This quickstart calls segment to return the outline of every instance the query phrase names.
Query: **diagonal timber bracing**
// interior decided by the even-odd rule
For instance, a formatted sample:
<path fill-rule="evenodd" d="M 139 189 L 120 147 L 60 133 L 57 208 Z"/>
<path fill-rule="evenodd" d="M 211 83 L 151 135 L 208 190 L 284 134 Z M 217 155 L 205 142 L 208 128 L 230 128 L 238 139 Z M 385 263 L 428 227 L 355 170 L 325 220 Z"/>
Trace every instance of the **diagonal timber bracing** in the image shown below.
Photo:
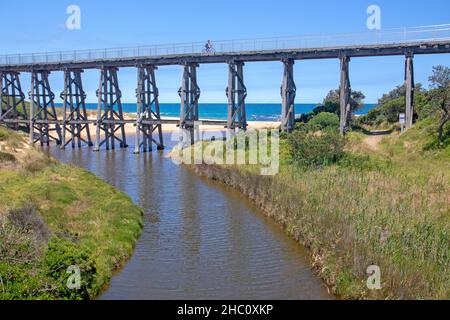
<path fill-rule="evenodd" d="M 159 151 L 164 149 L 162 129 L 159 102 L 158 98 L 159 94 L 156 82 L 155 71 L 157 68 L 151 65 L 142 65 L 138 67 L 137 104 L 136 138 L 135 149 L 135 153 L 140 153 L 141 149 L 145 152 L 152 150 L 152 146 L 154 143 Z M 155 132 L 156 134 L 156 138 L 152 137 Z"/>
<path fill-rule="evenodd" d="M 125 127 L 125 123 L 122 109 L 121 94 L 119 86 L 117 73 L 118 69 L 114 67 L 100 67 L 100 76 L 99 87 L 97 91 L 98 103 L 97 109 L 96 136 L 96 142 L 94 151 L 99 151 L 101 146 L 105 145 L 107 150 L 115 148 L 116 140 L 119 144 L 120 148 L 124 148 L 128 147 L 126 140 Z"/>
<path fill-rule="evenodd" d="M 183 138 L 188 139 L 192 145 L 195 141 L 195 136 L 196 124 L 199 120 L 199 112 L 198 108 L 200 96 L 200 89 L 197 80 L 197 64 L 184 64 L 183 75 L 179 91 L 179 95 L 181 99 L 180 112 L 180 127 L 184 133 Z"/>
<path fill-rule="evenodd" d="M 62 137 L 62 141 L 61 148 L 65 148 L 71 142 L 72 148 L 81 147 L 83 143 L 89 146 L 93 146 L 90 133 L 89 123 L 86 110 L 86 94 L 83 88 L 81 75 L 83 71 L 80 69 L 68 69 L 64 71 L 64 90 L 60 96 L 63 101 L 63 114 Z M 67 140 L 67 132 L 71 136 Z"/>
<path fill-rule="evenodd" d="M 10 127 L 17 130 L 21 122 L 27 125 L 26 120 L 29 120 L 25 102 L 25 96 L 22 90 L 18 72 L 0 72 L 0 81 L 1 85 L 0 92 L 0 122 L 5 122 Z"/>
<path fill-rule="evenodd" d="M 35 143 L 39 142 L 41 146 L 50 144 L 50 141 L 54 141 L 58 144 L 61 144 L 62 139 L 61 128 L 56 111 L 54 102 L 55 96 L 50 87 L 49 78 L 50 71 L 33 71 L 31 75 L 30 106 L 30 142 Z"/>

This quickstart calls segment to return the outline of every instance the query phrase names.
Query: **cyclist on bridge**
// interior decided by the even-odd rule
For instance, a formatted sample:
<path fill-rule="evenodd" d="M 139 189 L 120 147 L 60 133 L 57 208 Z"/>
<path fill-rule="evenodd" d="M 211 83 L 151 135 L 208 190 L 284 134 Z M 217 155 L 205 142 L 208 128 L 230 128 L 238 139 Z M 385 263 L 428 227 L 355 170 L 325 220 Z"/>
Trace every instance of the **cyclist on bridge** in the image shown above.
<path fill-rule="evenodd" d="M 208 40 L 205 45 L 205 52 L 209 53 L 214 51 L 212 42 L 210 41 L 212 40 Z"/>

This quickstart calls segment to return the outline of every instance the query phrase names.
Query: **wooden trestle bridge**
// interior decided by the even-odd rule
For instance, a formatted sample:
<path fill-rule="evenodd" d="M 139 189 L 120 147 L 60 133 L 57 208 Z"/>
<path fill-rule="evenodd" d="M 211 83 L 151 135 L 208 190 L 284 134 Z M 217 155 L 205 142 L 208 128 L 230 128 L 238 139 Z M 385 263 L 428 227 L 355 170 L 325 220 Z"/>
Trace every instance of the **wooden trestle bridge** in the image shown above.
<path fill-rule="evenodd" d="M 103 145 L 108 149 L 113 149 L 117 143 L 122 148 L 127 147 L 125 125 L 132 122 L 136 127 L 135 152 L 151 150 L 154 143 L 159 149 L 164 149 L 162 124 L 175 123 L 189 132 L 192 139 L 199 114 L 198 108 L 200 93 L 196 71 L 200 64 L 223 63 L 228 65 L 228 85 L 226 92 L 228 99 L 228 121 L 202 121 L 202 124 L 224 125 L 229 130 L 247 130 L 245 103 L 247 92 L 244 80 L 244 66 L 246 62 L 280 61 L 284 67 L 281 89 L 282 102 L 281 119 L 281 130 L 291 132 L 295 124 L 295 106 L 296 88 L 293 75 L 293 67 L 296 60 L 315 59 L 340 59 L 340 103 L 341 133 L 345 133 L 350 111 L 349 105 L 351 92 L 349 66 L 351 58 L 378 56 L 405 56 L 406 118 L 406 127 L 413 125 L 414 87 L 413 59 L 415 55 L 450 53 L 450 25 L 435 26 L 345 35 L 334 35 L 315 37 L 259 39 L 214 42 L 215 53 L 205 52 L 203 43 L 169 45 L 144 47 L 31 54 L 25 55 L 21 54 L 0 56 L 0 123 L 16 129 L 22 128 L 30 131 L 30 142 L 48 145 L 52 140 L 64 147 L 70 144 L 74 147 L 86 144 L 98 151 Z M 155 70 L 166 65 L 183 65 L 183 73 L 179 94 L 181 99 L 179 120 L 161 119 Z M 124 119 L 118 76 L 118 68 L 137 68 L 137 119 Z M 97 92 L 98 106 L 96 119 L 89 119 L 86 110 L 86 92 L 81 81 L 84 69 L 98 69 L 100 77 Z M 58 117 L 55 106 L 55 96 L 49 82 L 50 72 L 64 72 L 63 108 L 62 117 Z M 20 74 L 25 72 L 32 73 L 29 95 L 30 106 L 26 107 L 25 95 L 20 82 Z M 90 125 L 96 125 L 95 141 L 91 139 Z"/>

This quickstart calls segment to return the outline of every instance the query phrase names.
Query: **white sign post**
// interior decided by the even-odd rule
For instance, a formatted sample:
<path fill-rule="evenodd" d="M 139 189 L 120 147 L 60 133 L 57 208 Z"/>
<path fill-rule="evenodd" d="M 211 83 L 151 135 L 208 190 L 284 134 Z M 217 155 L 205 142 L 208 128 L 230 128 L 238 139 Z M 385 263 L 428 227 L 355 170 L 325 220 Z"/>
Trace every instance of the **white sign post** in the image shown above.
<path fill-rule="evenodd" d="M 403 133 L 405 128 L 406 120 L 406 115 L 403 113 L 402 112 L 399 116 L 399 120 L 401 127 L 401 132 Z"/>

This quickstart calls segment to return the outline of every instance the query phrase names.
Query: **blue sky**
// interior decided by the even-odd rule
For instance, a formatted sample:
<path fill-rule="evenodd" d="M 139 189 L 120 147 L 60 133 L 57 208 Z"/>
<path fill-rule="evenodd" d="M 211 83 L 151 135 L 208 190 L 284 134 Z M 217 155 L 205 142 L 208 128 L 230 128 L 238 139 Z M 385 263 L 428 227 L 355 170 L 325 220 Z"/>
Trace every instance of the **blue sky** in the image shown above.
<path fill-rule="evenodd" d="M 293 0 L 277 1 L 212 0 L 187 1 L 172 0 L 166 1 L 153 0 L 149 1 L 130 0 L 124 1 L 88 0 L 55 1 L 43 0 L 37 1 L 5 1 L 1 6 L 3 28 L 0 29 L 0 54 L 40 52 L 66 50 L 146 45 L 152 44 L 205 41 L 209 39 L 216 40 L 366 31 L 367 7 L 373 4 L 380 6 L 382 15 L 382 28 L 409 27 L 450 23 L 450 2 L 446 0 L 408 1 L 404 0 L 314 1 Z M 352 88 L 365 92 L 367 103 L 375 102 L 384 93 L 403 82 L 404 57 L 354 58 L 350 66 Z M 309 61 L 298 61 L 295 66 L 295 80 L 298 88 L 297 103 L 319 103 L 328 91 L 339 86 L 339 60 L 315 60 Z M 245 79 L 248 91 L 248 102 L 278 102 L 282 71 L 281 62 L 248 63 L 245 68 Z M 225 91 L 227 76 L 227 65 L 202 65 L 198 71 L 202 102 L 226 102 Z M 160 67 L 157 73 L 157 79 L 160 90 L 160 102 L 178 102 L 178 91 L 181 75 L 181 66 Z M 426 84 L 433 65 L 450 65 L 450 55 L 416 56 L 415 61 L 416 81 Z M 135 102 L 136 70 L 123 68 L 119 73 L 124 102 Z M 81 30 L 68 30 L 65 26 L 68 15 L 65 10 L 73 3 L 81 8 Z M 98 71 L 91 70 L 85 72 L 84 80 L 89 102 L 96 102 L 95 92 L 98 81 Z M 57 96 L 62 89 L 62 74 L 54 72 L 51 79 L 53 89 Z M 29 75 L 23 74 L 22 78 L 23 86 L 28 90 Z"/>

